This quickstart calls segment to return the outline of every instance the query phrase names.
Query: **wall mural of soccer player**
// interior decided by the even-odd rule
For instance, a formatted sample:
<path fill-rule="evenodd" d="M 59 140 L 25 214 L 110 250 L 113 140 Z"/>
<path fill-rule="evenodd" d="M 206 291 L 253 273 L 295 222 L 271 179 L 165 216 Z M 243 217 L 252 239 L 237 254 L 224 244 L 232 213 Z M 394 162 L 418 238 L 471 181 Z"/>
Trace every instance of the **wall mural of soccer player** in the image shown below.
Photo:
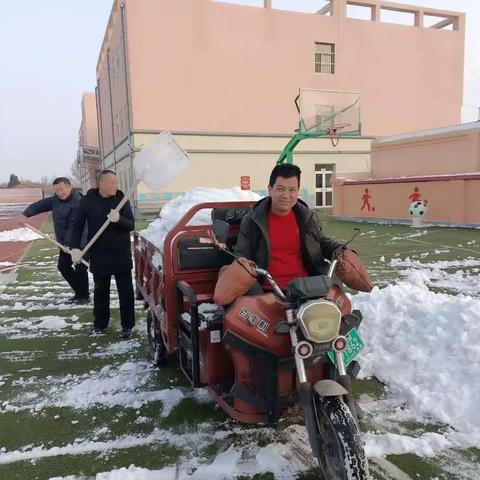
<path fill-rule="evenodd" d="M 422 194 L 421 193 L 419 190 L 419 187 L 414 187 L 414 191 L 409 195 L 409 199 L 411 203 L 413 203 L 421 200 Z M 426 205 L 429 202 L 425 199 L 422 200 Z"/>
<path fill-rule="evenodd" d="M 375 208 L 372 204 L 371 206 L 370 200 L 372 200 L 372 196 L 369 193 L 369 189 L 367 188 L 365 188 L 364 193 L 361 198 L 363 202 L 361 209 L 362 211 L 366 206 L 368 210 L 368 212 L 375 211 Z"/>

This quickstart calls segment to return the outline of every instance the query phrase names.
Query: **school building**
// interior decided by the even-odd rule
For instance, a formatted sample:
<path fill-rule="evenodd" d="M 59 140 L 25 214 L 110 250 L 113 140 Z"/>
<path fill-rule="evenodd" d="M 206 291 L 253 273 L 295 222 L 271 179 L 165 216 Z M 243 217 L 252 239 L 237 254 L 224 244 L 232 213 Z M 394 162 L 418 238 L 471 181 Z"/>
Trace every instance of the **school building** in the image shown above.
<path fill-rule="evenodd" d="M 300 89 L 353 92 L 361 93 L 361 135 L 342 139 L 335 148 L 327 137 L 310 139 L 298 144 L 293 159 L 303 170 L 302 196 L 316 207 L 335 207 L 337 200 L 332 183 L 334 177 L 362 180 L 371 176 L 371 142 L 378 137 L 451 126 L 460 123 L 463 89 L 463 71 L 465 20 L 463 13 L 370 0 L 332 0 L 314 12 L 287 11 L 277 8 L 275 0 L 261 0 L 256 7 L 206 0 L 114 0 L 97 64 L 96 109 L 98 116 L 99 151 L 103 167 L 117 171 L 123 190 L 131 193 L 137 212 L 158 211 L 163 202 L 195 186 L 222 188 L 240 184 L 241 177 L 248 177 L 248 187 L 261 193 L 266 191 L 269 172 L 298 126 L 299 117 L 293 101 Z M 162 130 L 169 130 L 193 160 L 193 169 L 160 192 L 152 192 L 134 177 L 135 156 L 151 138 Z M 320 114 L 336 109 L 327 101 L 318 101 L 312 107 Z M 393 23 L 401 16 L 403 24 Z"/>

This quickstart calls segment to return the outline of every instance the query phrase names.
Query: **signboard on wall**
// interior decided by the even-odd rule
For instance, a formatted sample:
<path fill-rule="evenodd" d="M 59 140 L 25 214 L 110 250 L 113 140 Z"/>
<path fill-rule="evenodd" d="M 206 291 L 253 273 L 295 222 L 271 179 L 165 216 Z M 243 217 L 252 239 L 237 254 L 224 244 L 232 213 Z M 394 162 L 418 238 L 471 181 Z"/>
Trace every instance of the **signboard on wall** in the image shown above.
<path fill-rule="evenodd" d="M 240 179 L 241 189 L 244 190 L 250 190 L 250 176 L 241 176 Z"/>

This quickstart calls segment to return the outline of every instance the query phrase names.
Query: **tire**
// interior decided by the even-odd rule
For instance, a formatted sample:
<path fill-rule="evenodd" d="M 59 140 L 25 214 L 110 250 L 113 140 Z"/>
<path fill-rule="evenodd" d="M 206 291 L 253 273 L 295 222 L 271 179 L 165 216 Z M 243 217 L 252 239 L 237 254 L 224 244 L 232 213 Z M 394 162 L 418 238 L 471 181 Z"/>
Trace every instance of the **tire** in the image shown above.
<path fill-rule="evenodd" d="M 359 431 L 353 416 L 345 403 L 338 397 L 322 397 L 314 392 L 314 406 L 322 458 L 317 458 L 326 480 L 365 480 L 369 479 L 368 465 Z"/>
<path fill-rule="evenodd" d="M 158 331 L 156 327 L 156 323 L 154 320 L 154 314 L 150 308 L 147 313 L 147 337 L 151 358 L 153 365 L 158 367 L 162 365 L 166 362 L 167 356 L 167 351 L 160 331 Z"/>

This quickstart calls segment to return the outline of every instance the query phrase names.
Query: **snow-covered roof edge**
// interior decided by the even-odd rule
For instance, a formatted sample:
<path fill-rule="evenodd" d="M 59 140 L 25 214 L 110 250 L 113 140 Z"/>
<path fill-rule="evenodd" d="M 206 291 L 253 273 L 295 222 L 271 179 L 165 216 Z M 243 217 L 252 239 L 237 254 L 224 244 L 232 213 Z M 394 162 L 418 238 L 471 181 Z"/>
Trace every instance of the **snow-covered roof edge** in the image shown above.
<path fill-rule="evenodd" d="M 372 145 L 389 143 L 404 140 L 408 140 L 431 137 L 453 133 L 467 132 L 473 130 L 480 130 L 480 121 L 466 123 L 433 129 L 414 132 L 411 132 L 378 138 L 373 141 Z"/>

